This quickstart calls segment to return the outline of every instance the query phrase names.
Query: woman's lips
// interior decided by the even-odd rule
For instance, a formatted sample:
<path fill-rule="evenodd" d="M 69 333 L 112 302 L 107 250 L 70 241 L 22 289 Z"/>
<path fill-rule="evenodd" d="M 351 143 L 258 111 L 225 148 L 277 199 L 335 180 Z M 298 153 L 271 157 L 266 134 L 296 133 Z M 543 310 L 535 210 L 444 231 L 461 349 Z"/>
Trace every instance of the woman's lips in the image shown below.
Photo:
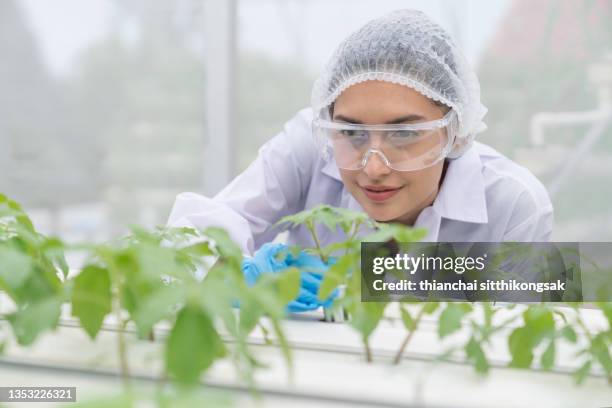
<path fill-rule="evenodd" d="M 390 198 L 396 194 L 402 187 L 375 186 L 360 186 L 365 195 L 372 201 L 381 202 L 386 200 Z"/>

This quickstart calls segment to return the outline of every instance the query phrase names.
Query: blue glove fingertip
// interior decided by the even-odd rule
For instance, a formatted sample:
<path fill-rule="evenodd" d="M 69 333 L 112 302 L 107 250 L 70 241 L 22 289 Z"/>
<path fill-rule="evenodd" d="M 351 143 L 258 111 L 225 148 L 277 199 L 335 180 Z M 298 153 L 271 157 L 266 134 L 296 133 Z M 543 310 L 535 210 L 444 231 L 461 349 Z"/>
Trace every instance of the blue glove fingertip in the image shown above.
<path fill-rule="evenodd" d="M 297 301 L 291 301 L 287 306 L 287 311 L 294 313 L 296 313 L 310 311 L 318 309 L 321 306 L 317 303 L 304 303 Z"/>
<path fill-rule="evenodd" d="M 262 273 L 274 273 L 283 270 L 287 268 L 286 257 L 280 257 L 281 259 L 277 259 L 277 255 L 288 248 L 287 245 L 280 243 L 266 243 L 257 251 L 253 257 L 245 258 L 242 263 L 242 270 L 248 286 L 253 286 L 256 282 Z"/>

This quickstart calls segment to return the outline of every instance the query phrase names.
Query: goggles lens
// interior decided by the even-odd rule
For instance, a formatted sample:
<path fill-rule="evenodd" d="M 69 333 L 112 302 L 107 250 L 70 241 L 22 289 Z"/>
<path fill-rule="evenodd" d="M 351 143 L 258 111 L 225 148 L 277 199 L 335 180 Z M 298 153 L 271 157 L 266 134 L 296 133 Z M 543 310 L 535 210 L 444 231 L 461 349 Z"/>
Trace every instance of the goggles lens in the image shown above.
<path fill-rule="evenodd" d="M 450 150 L 452 142 L 448 136 L 448 127 L 451 117 L 447 114 L 444 118 L 436 121 L 412 124 L 388 125 L 358 125 L 346 123 L 324 121 L 319 119 L 315 120 L 315 131 L 321 132 L 332 146 L 334 157 L 338 167 L 348 170 L 358 170 L 363 168 L 374 152 L 381 155 L 384 161 L 390 168 L 400 171 L 414 171 L 430 167 L 444 158 Z"/>

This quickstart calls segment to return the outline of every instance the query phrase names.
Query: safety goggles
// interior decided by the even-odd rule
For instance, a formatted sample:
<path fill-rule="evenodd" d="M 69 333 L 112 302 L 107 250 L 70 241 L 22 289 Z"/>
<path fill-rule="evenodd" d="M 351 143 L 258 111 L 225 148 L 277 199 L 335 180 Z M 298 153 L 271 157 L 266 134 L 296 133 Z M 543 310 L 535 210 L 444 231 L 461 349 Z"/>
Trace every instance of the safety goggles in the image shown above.
<path fill-rule="evenodd" d="M 451 150 L 455 133 L 456 115 L 452 109 L 443 118 L 431 121 L 406 124 L 394 124 L 368 125 L 329 121 L 321 118 L 316 118 L 313 122 L 313 131 L 318 132 L 319 137 L 323 137 L 331 145 L 336 163 L 339 168 L 350 170 L 359 170 L 365 167 L 371 156 L 376 155 L 390 168 L 399 171 L 416 171 L 432 166 L 445 158 Z"/>

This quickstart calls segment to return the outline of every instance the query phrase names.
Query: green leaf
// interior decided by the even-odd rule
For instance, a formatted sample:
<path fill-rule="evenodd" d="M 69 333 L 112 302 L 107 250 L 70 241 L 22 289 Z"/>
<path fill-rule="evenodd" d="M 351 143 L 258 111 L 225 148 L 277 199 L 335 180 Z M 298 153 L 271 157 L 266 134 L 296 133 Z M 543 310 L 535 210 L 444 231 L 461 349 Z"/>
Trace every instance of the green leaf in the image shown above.
<path fill-rule="evenodd" d="M 34 227 L 30 219 L 18 203 L 10 199 L 3 195 L 0 200 L 0 204 L 7 207 L 13 211 L 15 219 L 19 225 L 20 225 L 30 232 L 35 232 Z"/>
<path fill-rule="evenodd" d="M 318 294 L 318 299 L 321 301 L 327 299 L 338 286 L 346 282 L 346 278 L 353 265 L 353 259 L 351 255 L 346 255 L 339 258 L 328 270 L 325 274 L 321 283 Z"/>
<path fill-rule="evenodd" d="M 236 297 L 236 286 L 230 286 L 226 280 L 221 277 L 214 277 L 209 274 L 204 281 L 197 288 L 197 301 L 210 316 L 216 316 L 220 317 L 230 334 L 234 336 L 239 335 L 235 311 L 233 307 Z"/>
<path fill-rule="evenodd" d="M 183 286 L 172 284 L 162 286 L 156 291 L 150 294 L 140 301 L 131 316 L 138 330 L 138 335 L 142 338 L 146 337 L 153 328 L 155 324 L 164 318 L 170 316 L 175 307 L 185 298 L 185 291 Z"/>
<path fill-rule="evenodd" d="M 365 237 L 363 241 L 372 242 L 384 242 L 393 239 L 399 243 L 407 243 L 421 241 L 426 235 L 426 230 L 421 228 L 417 229 L 398 223 L 377 223 L 377 231 Z"/>
<path fill-rule="evenodd" d="M 610 346 L 607 332 L 601 332 L 596 335 L 593 338 L 590 345 L 591 353 L 596 359 L 602 367 L 607 374 L 612 373 L 612 357 L 610 354 Z"/>
<path fill-rule="evenodd" d="M 396 241 L 401 243 L 416 242 L 422 240 L 427 234 L 427 230 L 422 228 L 414 228 L 404 228 L 400 229 L 395 235 Z"/>
<path fill-rule="evenodd" d="M 580 368 L 574 372 L 573 376 L 576 383 L 578 384 L 582 384 L 590 372 L 591 371 L 592 363 L 591 361 L 586 361 Z"/>
<path fill-rule="evenodd" d="M 509 350 L 512 356 L 511 366 L 516 367 L 526 368 L 530 367 L 533 361 L 533 350 L 543 339 L 548 338 L 553 339 L 555 336 L 555 324 L 552 311 L 547 306 L 529 306 L 527 310 L 523 313 L 524 326 L 515 329 L 508 338 L 508 342 Z"/>
<path fill-rule="evenodd" d="M 344 208 L 335 208 L 335 210 L 342 220 L 348 222 L 352 224 L 357 223 L 361 225 L 369 223 L 373 221 L 367 213 L 360 211 L 356 211 Z"/>
<path fill-rule="evenodd" d="M 242 334 L 246 335 L 252 331 L 255 327 L 263 314 L 263 310 L 257 305 L 256 301 L 252 298 L 246 298 L 241 300 L 240 307 L 239 327 Z"/>
<path fill-rule="evenodd" d="M 438 333 L 440 338 L 443 338 L 453 333 L 461 328 L 461 320 L 470 310 L 469 305 L 465 304 L 449 303 L 439 316 Z M 464 307 L 468 305 L 468 308 Z"/>
<path fill-rule="evenodd" d="M 425 302 L 422 307 L 423 307 L 423 310 L 424 314 L 431 314 L 433 313 L 439 308 L 440 304 L 439 302 Z"/>
<path fill-rule="evenodd" d="M 400 310 L 401 318 L 405 328 L 409 331 L 410 331 L 414 330 L 415 326 L 415 322 L 409 311 L 409 310 L 401 305 Z"/>
<path fill-rule="evenodd" d="M 145 243 L 131 246 L 131 248 L 135 252 L 143 277 L 147 277 L 158 281 L 163 275 L 173 276 L 175 277 L 180 276 L 179 270 L 182 270 L 176 261 L 175 252 L 169 248 L 164 248 L 149 243 Z"/>
<path fill-rule="evenodd" d="M 136 310 L 138 306 L 138 296 L 135 292 L 133 288 L 128 285 L 124 285 L 122 288 L 121 298 L 121 302 L 123 306 L 128 312 L 128 313 L 133 314 Z"/>
<path fill-rule="evenodd" d="M 284 217 L 278 222 L 274 226 L 289 224 L 290 228 L 299 225 L 306 225 L 313 226 L 318 224 L 322 224 L 330 230 L 335 231 L 339 226 L 347 236 L 354 229 L 356 225 L 374 224 L 366 213 L 331 206 L 324 204 L 315 207 L 311 209 L 302 211 L 296 214 L 289 215 Z"/>
<path fill-rule="evenodd" d="M 169 375 L 181 382 L 188 383 L 194 383 L 198 382 L 202 372 L 209 368 L 216 359 L 226 355 L 226 349 L 210 318 L 200 309 L 188 305 L 179 312 L 177 319 L 168 337 L 166 347 L 166 369 Z"/>
<path fill-rule="evenodd" d="M 158 233 L 152 232 L 145 228 L 138 225 L 130 225 L 129 228 L 132 234 L 125 238 L 132 244 L 146 243 L 151 244 L 157 245 L 161 242 L 162 238 Z"/>
<path fill-rule="evenodd" d="M 75 279 L 72 297 L 72 314 L 79 319 L 82 327 L 93 340 L 95 338 L 103 323 L 104 318 L 112 310 L 111 299 L 111 283 L 109 273 L 107 269 L 93 265 L 87 265 Z"/>
<path fill-rule="evenodd" d="M 577 336 L 575 330 L 570 326 L 566 326 L 561 329 L 559 333 L 561 337 L 565 338 L 567 340 L 572 343 L 576 343 L 577 339 Z"/>
<path fill-rule="evenodd" d="M 546 370 L 550 370 L 554 365 L 556 351 L 555 353 L 555 343 L 554 341 L 550 341 L 549 345 L 547 347 L 541 357 L 541 362 L 542 368 Z"/>
<path fill-rule="evenodd" d="M 68 265 L 65 259 L 63 249 L 64 249 L 64 245 L 59 239 L 55 238 L 46 238 L 42 244 L 41 251 L 51 260 L 54 265 L 60 269 L 64 278 L 68 276 L 69 269 Z"/>
<path fill-rule="evenodd" d="M 30 258 L 17 250 L 0 244 L 0 289 L 7 291 L 9 295 L 13 295 L 21 287 L 29 276 L 32 270 L 32 262 Z"/>
<path fill-rule="evenodd" d="M 607 318 L 610 331 L 612 331 L 612 303 L 610 302 L 600 302 L 597 304 L 606 318 Z"/>
<path fill-rule="evenodd" d="M 56 327 L 59 320 L 61 309 L 61 304 L 60 300 L 54 297 L 50 297 L 29 305 L 26 307 L 8 316 L 8 319 L 13 327 L 13 331 L 19 344 L 27 346 L 31 344 L 43 332 Z"/>
<path fill-rule="evenodd" d="M 300 272 L 297 268 L 291 267 L 275 275 L 278 289 L 277 295 L 282 303 L 286 305 L 291 301 L 297 298 L 300 292 L 301 280 Z"/>
<path fill-rule="evenodd" d="M 510 365 L 514 367 L 529 368 L 533 360 L 533 348 L 534 346 L 530 331 L 525 327 L 520 327 L 515 329 L 514 329 L 508 339 L 509 350 L 512 357 Z"/>
<path fill-rule="evenodd" d="M 555 331 L 555 325 L 553 313 L 549 308 L 540 306 L 530 306 L 523 314 L 526 327 L 528 328 L 533 339 L 534 346 L 538 344 L 543 338 L 552 336 Z"/>
<path fill-rule="evenodd" d="M 181 248 L 181 252 L 184 252 L 198 256 L 208 256 L 214 254 L 211 248 L 209 243 L 204 241 L 204 242 L 195 243 L 183 248 Z"/>
<path fill-rule="evenodd" d="M 349 323 L 365 338 L 369 337 L 378 325 L 384 313 L 387 303 L 379 302 L 357 302 L 349 311 L 352 317 Z"/>
<path fill-rule="evenodd" d="M 136 280 L 139 276 L 141 271 L 139 261 L 138 262 L 136 251 L 128 249 L 115 252 L 111 255 L 112 259 L 112 263 L 114 264 L 115 268 L 119 274 L 125 277 L 128 282 Z"/>
<path fill-rule="evenodd" d="M 291 301 L 298 297 L 301 285 L 301 271 L 295 267 L 291 267 L 276 273 L 266 273 L 261 275 L 258 279 L 255 285 L 247 289 L 247 292 L 256 303 L 257 307 L 261 309 L 272 316 L 282 317 L 285 313 L 285 306 Z"/>
<path fill-rule="evenodd" d="M 314 221 L 321 224 L 325 225 L 330 231 L 334 231 L 337 227 L 341 219 L 335 211 L 329 207 L 325 206 L 327 207 L 322 207 L 319 211 L 315 212 L 315 216 Z"/>
<path fill-rule="evenodd" d="M 278 277 L 273 274 L 266 273 L 260 276 L 254 286 L 248 289 L 248 292 L 255 302 L 256 307 L 260 309 L 272 318 L 282 318 L 286 313 L 286 305 L 289 301 L 294 299 L 297 295 L 293 296 L 291 299 L 287 300 L 287 296 L 282 295 L 278 292 L 277 283 Z"/>
<path fill-rule="evenodd" d="M 282 217 L 278 222 L 272 226 L 275 227 L 281 226 L 284 224 L 288 224 L 292 227 L 306 223 L 308 220 L 312 219 L 312 213 L 317 208 L 309 210 L 305 210 L 298 213 Z"/>
<path fill-rule="evenodd" d="M 489 363 L 483 350 L 480 344 L 472 337 L 465 346 L 465 350 L 468 360 L 473 362 L 475 366 L 476 371 L 481 374 L 486 374 L 490 367 Z"/>
<path fill-rule="evenodd" d="M 32 270 L 24 282 L 15 294 L 16 303 L 21 304 L 29 304 L 37 302 L 48 297 L 59 296 L 62 290 L 62 285 L 55 270 L 50 270 L 42 267 L 34 262 Z"/>
<path fill-rule="evenodd" d="M 242 252 L 240 248 L 230 237 L 228 233 L 224 230 L 220 228 L 214 227 L 208 227 L 204 232 L 205 235 L 213 239 L 216 245 L 216 251 L 222 256 L 232 260 L 239 263 L 242 259 Z"/>
<path fill-rule="evenodd" d="M 275 334 L 281 348 L 282 353 L 288 368 L 289 378 L 292 379 L 293 377 L 293 358 L 291 348 L 287 339 L 278 320 L 273 319 L 271 322 L 273 326 Z"/>

